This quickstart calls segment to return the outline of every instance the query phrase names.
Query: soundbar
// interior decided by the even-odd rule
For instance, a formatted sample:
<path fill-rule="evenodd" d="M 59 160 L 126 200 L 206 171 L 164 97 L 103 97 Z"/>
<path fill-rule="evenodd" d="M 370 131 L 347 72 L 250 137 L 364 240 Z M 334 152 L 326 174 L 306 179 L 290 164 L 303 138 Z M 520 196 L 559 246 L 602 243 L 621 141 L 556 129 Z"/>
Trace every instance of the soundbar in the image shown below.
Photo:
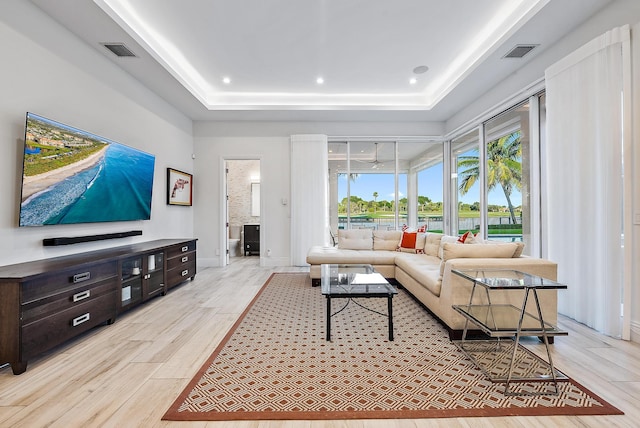
<path fill-rule="evenodd" d="M 43 239 L 43 246 L 57 246 L 74 244 L 88 242 L 120 238 L 143 235 L 141 230 L 135 230 L 133 231 L 121 232 L 105 234 L 83 236 L 71 237 L 67 237 L 47 238 Z"/>

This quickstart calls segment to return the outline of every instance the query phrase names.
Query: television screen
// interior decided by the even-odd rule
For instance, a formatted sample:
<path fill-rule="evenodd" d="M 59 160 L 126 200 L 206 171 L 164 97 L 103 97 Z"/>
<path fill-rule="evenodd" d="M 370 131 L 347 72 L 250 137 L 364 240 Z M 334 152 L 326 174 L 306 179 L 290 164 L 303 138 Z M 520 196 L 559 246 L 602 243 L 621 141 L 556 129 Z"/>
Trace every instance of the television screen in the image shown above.
<path fill-rule="evenodd" d="M 93 134 L 31 113 L 26 113 L 25 140 L 23 162 L 22 193 L 19 226 L 38 226 L 42 225 L 144 220 L 150 219 L 155 156 Z"/>

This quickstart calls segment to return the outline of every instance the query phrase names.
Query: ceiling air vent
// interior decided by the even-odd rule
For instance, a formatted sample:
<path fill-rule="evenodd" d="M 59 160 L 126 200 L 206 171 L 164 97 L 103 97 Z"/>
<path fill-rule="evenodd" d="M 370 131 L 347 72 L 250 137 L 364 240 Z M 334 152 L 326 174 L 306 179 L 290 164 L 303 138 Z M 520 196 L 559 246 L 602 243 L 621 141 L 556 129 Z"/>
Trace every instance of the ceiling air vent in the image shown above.
<path fill-rule="evenodd" d="M 134 53 L 122 43 L 101 43 L 102 45 L 114 54 L 119 57 L 137 57 Z"/>
<path fill-rule="evenodd" d="M 523 57 L 536 47 L 539 45 L 517 45 L 512 49 L 506 54 L 505 54 L 503 58 L 521 58 Z"/>

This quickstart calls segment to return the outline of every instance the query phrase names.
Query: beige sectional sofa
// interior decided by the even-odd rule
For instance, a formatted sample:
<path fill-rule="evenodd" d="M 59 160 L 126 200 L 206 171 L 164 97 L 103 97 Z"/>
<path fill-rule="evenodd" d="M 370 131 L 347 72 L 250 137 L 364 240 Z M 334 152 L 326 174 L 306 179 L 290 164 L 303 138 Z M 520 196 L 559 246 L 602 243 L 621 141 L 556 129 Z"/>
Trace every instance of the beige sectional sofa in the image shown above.
<path fill-rule="evenodd" d="M 521 255 L 523 243 L 504 243 L 476 240 L 473 244 L 457 242 L 457 238 L 435 233 L 417 234 L 415 247 L 399 248 L 404 233 L 400 231 L 382 231 L 367 229 L 339 230 L 337 247 L 314 246 L 310 249 L 306 259 L 310 266 L 310 276 L 314 285 L 318 285 L 320 281 L 320 265 L 329 263 L 338 264 L 370 264 L 385 277 L 406 289 L 431 312 L 435 315 L 448 330 L 451 338 L 459 338 L 464 327 L 465 319 L 453 309 L 452 305 L 468 304 L 472 283 L 453 273 L 452 269 L 513 269 L 555 280 L 557 275 L 557 264 L 550 261 Z M 557 324 L 557 290 L 545 290 L 538 293 L 545 322 Z M 523 292 L 519 290 L 491 292 L 492 303 L 510 303 L 520 307 L 523 300 Z M 529 312 L 536 313 L 534 299 L 530 299 L 527 308 Z M 478 298 L 485 298 L 485 293 L 477 293 Z"/>

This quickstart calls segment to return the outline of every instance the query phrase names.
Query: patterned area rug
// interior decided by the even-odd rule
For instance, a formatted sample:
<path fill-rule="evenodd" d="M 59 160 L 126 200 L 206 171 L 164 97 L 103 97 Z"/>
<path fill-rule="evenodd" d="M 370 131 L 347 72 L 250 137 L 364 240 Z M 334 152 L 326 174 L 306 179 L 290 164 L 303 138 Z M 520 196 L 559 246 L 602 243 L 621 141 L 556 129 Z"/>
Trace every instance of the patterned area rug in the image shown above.
<path fill-rule="evenodd" d="M 307 273 L 280 274 L 272 275 L 255 299 L 165 415 L 164 420 L 242 420 L 408 418 L 525 415 L 589 415 L 618 414 L 622 412 L 571 380 L 559 383 L 560 395 L 504 396 L 504 383 L 493 383 L 449 340 L 446 330 L 402 288 L 393 300 L 395 341 L 388 341 L 387 319 L 352 303 L 332 318 L 332 342 L 325 341 L 325 318 L 326 302 L 318 287 L 312 287 Z M 386 314 L 386 299 L 359 299 L 358 303 Z M 337 311 L 347 300 L 332 298 L 333 312 Z"/>

